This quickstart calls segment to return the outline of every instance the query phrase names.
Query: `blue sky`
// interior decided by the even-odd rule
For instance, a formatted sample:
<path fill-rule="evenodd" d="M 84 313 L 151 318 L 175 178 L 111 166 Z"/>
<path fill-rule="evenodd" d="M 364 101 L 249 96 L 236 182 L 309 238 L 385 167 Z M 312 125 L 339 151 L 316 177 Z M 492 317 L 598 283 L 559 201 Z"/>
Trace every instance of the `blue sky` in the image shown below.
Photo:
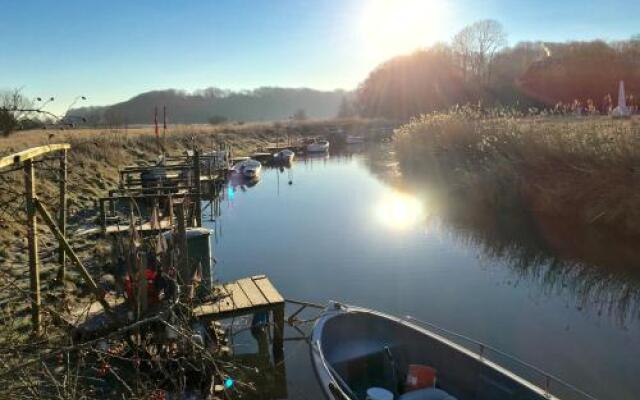
<path fill-rule="evenodd" d="M 562 1 L 452 0 L 394 0 L 381 7 L 382 0 L 209 0 L 175 1 L 119 0 L 100 1 L 94 0 L 0 0 L 0 88 L 22 88 L 27 96 L 57 97 L 48 109 L 62 113 L 76 96 L 85 95 L 88 99 L 83 105 L 100 105 L 121 101 L 147 90 L 173 88 L 190 90 L 212 86 L 231 89 L 249 89 L 262 86 L 310 87 L 320 89 L 355 88 L 377 64 L 393 54 L 405 52 L 412 48 L 450 39 L 462 27 L 478 19 L 493 18 L 500 21 L 508 34 L 510 45 L 522 40 L 585 40 L 599 38 L 610 40 L 625 39 L 640 32 L 640 1 L 566 0 Z M 412 19 L 416 33 L 408 40 L 398 32 L 404 28 L 401 18 L 423 16 L 424 20 Z M 408 13 L 396 15 L 389 5 L 407 5 Z M 396 16 L 395 25 L 386 23 L 385 19 L 390 13 Z"/>

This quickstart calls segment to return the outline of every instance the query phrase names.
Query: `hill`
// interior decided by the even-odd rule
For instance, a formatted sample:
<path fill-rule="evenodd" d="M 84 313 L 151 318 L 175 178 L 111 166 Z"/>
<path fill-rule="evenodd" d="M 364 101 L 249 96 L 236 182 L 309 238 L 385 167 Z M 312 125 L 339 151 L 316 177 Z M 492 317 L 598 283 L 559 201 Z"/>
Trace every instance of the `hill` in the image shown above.
<path fill-rule="evenodd" d="M 89 125 L 97 125 L 148 124 L 153 122 L 154 108 L 158 107 L 161 120 L 162 107 L 166 105 L 169 122 L 174 123 L 206 123 L 212 118 L 240 121 L 259 121 L 282 120 L 292 117 L 298 110 L 304 110 L 304 114 L 311 118 L 332 118 L 337 115 L 343 98 L 350 93 L 342 90 L 328 91 L 321 91 L 305 88 L 289 88 L 263 87 L 249 91 L 229 91 L 216 88 L 207 88 L 190 93 L 174 89 L 146 92 L 120 103 L 102 107 L 77 108 L 70 111 L 69 116 L 86 118 Z"/>

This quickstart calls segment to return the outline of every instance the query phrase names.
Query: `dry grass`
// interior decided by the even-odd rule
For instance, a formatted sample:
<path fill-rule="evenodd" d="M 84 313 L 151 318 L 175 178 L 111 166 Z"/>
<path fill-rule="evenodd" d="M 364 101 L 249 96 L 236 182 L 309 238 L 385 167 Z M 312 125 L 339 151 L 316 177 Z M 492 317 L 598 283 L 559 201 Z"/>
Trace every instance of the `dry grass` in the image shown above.
<path fill-rule="evenodd" d="M 429 114 L 414 120 L 400 129 L 396 138 L 401 164 L 405 173 L 425 176 L 450 192 L 461 192 L 471 201 L 503 209 L 524 208 L 540 214 L 565 217 L 587 224 L 602 224 L 612 226 L 634 234 L 640 233 L 640 194 L 636 189 L 640 179 L 640 119 L 616 120 L 605 117 L 589 117 L 581 118 L 546 116 L 530 117 L 499 111 L 481 114 L 471 109 L 459 109 L 446 114 Z"/>

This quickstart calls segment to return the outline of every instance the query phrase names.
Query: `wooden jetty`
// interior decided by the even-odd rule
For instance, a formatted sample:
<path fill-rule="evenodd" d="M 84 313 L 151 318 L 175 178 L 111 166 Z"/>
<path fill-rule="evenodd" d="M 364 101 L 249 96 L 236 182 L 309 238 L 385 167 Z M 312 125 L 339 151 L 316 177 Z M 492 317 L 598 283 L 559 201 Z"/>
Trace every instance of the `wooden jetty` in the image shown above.
<path fill-rule="evenodd" d="M 153 164 L 140 160 L 137 164 L 124 167 L 119 170 L 120 180 L 118 187 L 109 191 L 108 196 L 99 198 L 101 227 L 104 234 L 115 234 L 129 231 L 128 226 L 134 225 L 137 231 L 144 233 L 155 233 L 173 228 L 179 218 L 188 226 L 201 226 L 202 210 L 201 200 L 217 198 L 220 191 L 221 183 L 226 179 L 232 157 L 230 150 L 224 149 L 207 153 L 196 149 L 187 151 L 183 156 L 164 156 L 160 162 Z M 126 213 L 118 212 L 118 204 L 125 204 Z M 174 207 L 183 207 L 180 212 Z"/>
<path fill-rule="evenodd" d="M 258 275 L 215 286 L 221 295 L 216 301 L 200 305 L 193 309 L 193 314 L 196 318 L 204 320 L 214 320 L 223 319 L 262 312 L 268 312 L 272 313 L 273 329 L 273 353 L 275 359 L 282 359 L 283 355 L 285 299 L 275 288 L 266 275 Z"/>

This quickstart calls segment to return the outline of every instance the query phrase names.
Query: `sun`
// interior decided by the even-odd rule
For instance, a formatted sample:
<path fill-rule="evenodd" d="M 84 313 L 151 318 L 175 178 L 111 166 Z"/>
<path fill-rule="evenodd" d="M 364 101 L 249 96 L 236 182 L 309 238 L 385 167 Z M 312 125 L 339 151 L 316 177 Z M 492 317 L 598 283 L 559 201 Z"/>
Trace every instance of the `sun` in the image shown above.
<path fill-rule="evenodd" d="M 441 39 L 443 27 L 446 22 L 448 12 L 446 4 L 443 0 L 369 0 L 366 4 L 361 17 L 360 28 L 367 56 L 377 61 L 383 60 L 399 54 L 407 53 L 419 48 L 423 48 Z"/>

